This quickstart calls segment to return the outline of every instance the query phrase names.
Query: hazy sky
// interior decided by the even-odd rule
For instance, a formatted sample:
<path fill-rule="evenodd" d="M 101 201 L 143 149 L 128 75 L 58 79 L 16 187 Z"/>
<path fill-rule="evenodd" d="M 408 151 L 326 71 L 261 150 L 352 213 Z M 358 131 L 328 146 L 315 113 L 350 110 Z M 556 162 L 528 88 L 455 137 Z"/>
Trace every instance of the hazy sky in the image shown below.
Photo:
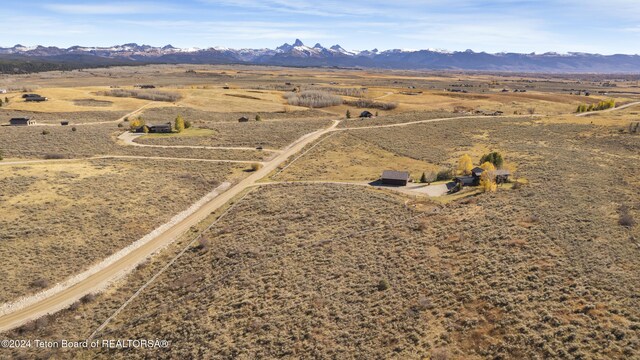
<path fill-rule="evenodd" d="M 195 47 L 272 48 L 299 38 L 309 46 L 319 42 L 325 46 L 339 44 L 348 49 L 423 49 L 430 48 L 495 52 L 595 52 L 604 54 L 621 53 L 633 54 L 640 53 L 640 0 L 496 0 L 490 1 L 468 0 L 424 0 L 402 1 L 360 0 L 236 0 L 110 1 L 44 0 L 40 1 L 4 0 L 0 17 L 2 28 L 0 46 L 35 45 L 70 46 L 74 45 L 107 46 L 132 42 L 157 46 L 169 44 L 179 47 Z"/>

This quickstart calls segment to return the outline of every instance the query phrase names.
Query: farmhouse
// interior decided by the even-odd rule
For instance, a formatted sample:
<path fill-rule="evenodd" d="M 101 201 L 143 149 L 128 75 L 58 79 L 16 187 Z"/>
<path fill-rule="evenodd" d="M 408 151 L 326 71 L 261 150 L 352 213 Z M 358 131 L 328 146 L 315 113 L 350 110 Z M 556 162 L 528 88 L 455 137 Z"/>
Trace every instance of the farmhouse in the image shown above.
<path fill-rule="evenodd" d="M 401 186 L 406 186 L 410 179 L 410 175 L 408 171 L 407 171 L 384 170 L 380 179 L 382 184 L 386 185 Z"/>
<path fill-rule="evenodd" d="M 456 185 L 460 184 L 460 186 L 478 186 L 480 183 L 481 176 L 484 171 L 481 167 L 476 167 L 471 170 L 471 175 L 467 176 L 459 176 L 453 179 Z M 510 175 L 510 172 L 507 170 L 494 170 L 493 173 L 495 177 L 495 183 L 500 184 L 507 182 Z"/>
<path fill-rule="evenodd" d="M 30 93 L 32 94 L 24 94 L 23 93 L 22 98 L 27 99 L 25 98 L 36 97 L 42 97 L 38 94 Z"/>
<path fill-rule="evenodd" d="M 241 122 L 248 122 L 249 120 L 249 118 L 245 116 L 243 116 L 239 118 L 238 121 Z"/>
<path fill-rule="evenodd" d="M 36 123 L 36 121 L 31 119 L 27 117 L 23 117 L 21 118 L 14 118 L 10 119 L 10 125 L 13 126 L 26 126 L 35 125 Z"/>
<path fill-rule="evenodd" d="M 359 117 L 362 118 L 369 118 L 373 117 L 373 114 L 370 112 L 365 110 L 365 111 L 362 112 Z"/>
<path fill-rule="evenodd" d="M 165 123 L 152 125 L 148 125 L 149 133 L 171 133 L 172 131 L 172 124 L 169 122 Z"/>

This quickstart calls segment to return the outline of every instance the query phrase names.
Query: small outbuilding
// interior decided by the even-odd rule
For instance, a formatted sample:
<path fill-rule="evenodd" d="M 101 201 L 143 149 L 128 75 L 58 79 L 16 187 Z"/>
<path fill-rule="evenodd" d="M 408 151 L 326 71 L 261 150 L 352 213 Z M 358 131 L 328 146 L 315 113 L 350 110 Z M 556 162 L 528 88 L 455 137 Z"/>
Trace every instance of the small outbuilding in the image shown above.
<path fill-rule="evenodd" d="M 509 181 L 510 172 L 507 170 L 496 170 L 495 172 L 494 170 L 495 180 L 497 184 L 500 184 L 505 183 Z"/>
<path fill-rule="evenodd" d="M 152 125 L 148 125 L 149 133 L 171 133 L 172 131 L 172 124 L 169 122 L 165 123 Z"/>
<path fill-rule="evenodd" d="M 239 118 L 238 121 L 239 122 L 248 122 L 249 120 L 249 118 L 245 116 L 243 116 Z"/>
<path fill-rule="evenodd" d="M 39 96 L 31 96 L 33 97 L 29 97 L 25 98 L 25 102 L 43 102 L 48 100 L 48 98 Z"/>
<path fill-rule="evenodd" d="M 370 118 L 374 116 L 371 112 L 365 110 L 365 111 L 362 112 L 359 117 L 362 118 Z"/>
<path fill-rule="evenodd" d="M 61 126 L 65 126 L 69 125 L 69 121 L 61 121 Z"/>
<path fill-rule="evenodd" d="M 22 117 L 20 118 L 14 118 L 10 119 L 10 125 L 13 126 L 28 126 L 35 125 L 36 121 L 31 119 L 31 118 L 26 117 Z"/>
<path fill-rule="evenodd" d="M 383 185 L 402 186 L 406 186 L 410 179 L 410 172 L 406 171 L 384 170 L 380 179 L 380 180 Z"/>

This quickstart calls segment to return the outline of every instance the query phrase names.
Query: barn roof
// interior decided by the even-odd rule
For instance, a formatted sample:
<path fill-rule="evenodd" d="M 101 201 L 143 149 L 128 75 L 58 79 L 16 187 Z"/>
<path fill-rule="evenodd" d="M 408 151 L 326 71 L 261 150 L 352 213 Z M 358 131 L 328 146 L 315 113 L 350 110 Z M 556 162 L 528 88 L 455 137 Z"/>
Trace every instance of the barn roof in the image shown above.
<path fill-rule="evenodd" d="M 499 176 L 508 176 L 510 175 L 510 171 L 506 170 L 502 169 L 504 170 L 498 170 L 494 171 L 494 175 Z"/>
<path fill-rule="evenodd" d="M 384 170 L 381 178 L 383 179 L 398 180 L 409 180 L 410 175 L 408 171 L 407 171 L 406 171 Z"/>

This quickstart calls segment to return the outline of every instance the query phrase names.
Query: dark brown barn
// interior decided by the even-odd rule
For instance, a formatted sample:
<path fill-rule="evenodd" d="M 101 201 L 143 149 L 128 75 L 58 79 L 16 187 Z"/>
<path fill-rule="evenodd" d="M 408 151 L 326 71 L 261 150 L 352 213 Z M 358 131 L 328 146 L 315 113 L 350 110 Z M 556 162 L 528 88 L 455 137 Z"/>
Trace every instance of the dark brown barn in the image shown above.
<path fill-rule="evenodd" d="M 30 120 L 32 119 L 27 117 L 23 117 L 21 118 L 13 118 L 9 121 L 11 126 L 26 126 L 35 125 L 37 121 L 33 120 Z"/>
<path fill-rule="evenodd" d="M 408 171 L 406 171 L 384 170 L 380 180 L 384 185 L 401 186 L 406 186 L 410 179 L 410 175 Z"/>
<path fill-rule="evenodd" d="M 39 96 L 35 97 L 29 97 L 25 98 L 25 102 L 43 102 L 48 100 L 48 98 Z"/>
<path fill-rule="evenodd" d="M 171 133 L 172 131 L 172 126 L 170 122 L 166 122 L 168 123 L 151 125 L 148 126 L 149 132 L 150 133 Z"/>

